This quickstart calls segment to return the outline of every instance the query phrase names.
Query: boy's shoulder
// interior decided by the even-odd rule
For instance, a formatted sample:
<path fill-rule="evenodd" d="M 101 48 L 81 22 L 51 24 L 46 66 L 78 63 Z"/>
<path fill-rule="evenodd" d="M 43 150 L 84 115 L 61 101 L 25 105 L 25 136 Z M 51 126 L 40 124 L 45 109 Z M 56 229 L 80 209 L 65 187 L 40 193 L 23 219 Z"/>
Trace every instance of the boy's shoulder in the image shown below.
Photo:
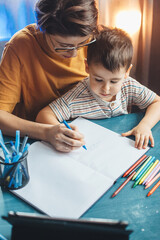
<path fill-rule="evenodd" d="M 77 92 L 77 94 L 81 93 L 83 93 L 78 91 L 81 90 L 89 88 L 88 87 L 89 77 L 87 77 L 77 83 L 75 87 L 73 87 L 70 91 L 69 89 L 70 94 L 72 92 Z"/>
<path fill-rule="evenodd" d="M 88 94 L 89 90 L 88 87 L 88 83 L 89 79 L 88 77 L 84 79 L 78 83 L 77 84 L 77 85 L 62 96 L 62 98 L 68 101 L 70 101 L 74 99 L 76 99 L 80 97 L 82 97 L 87 94 Z"/>
<path fill-rule="evenodd" d="M 130 77 L 127 77 L 123 83 L 122 87 L 124 84 L 124 86 L 129 85 L 134 85 L 132 84 L 141 85 L 137 80 L 129 76 Z"/>
<path fill-rule="evenodd" d="M 79 82 L 76 86 L 79 87 L 77 86 L 86 87 L 88 86 L 89 77 L 87 77 L 85 78 Z"/>
<path fill-rule="evenodd" d="M 131 96 L 131 95 L 135 97 L 135 96 L 139 96 L 143 94 L 153 94 L 154 92 L 150 89 L 133 78 L 132 77 L 128 77 L 123 83 L 121 88 L 121 92 L 123 96 L 126 95 Z"/>
<path fill-rule="evenodd" d="M 144 87 L 144 86 L 135 79 L 131 77 L 127 77 L 129 78 L 126 78 L 122 85 L 122 86 L 121 90 L 124 91 L 129 91 L 134 89 L 138 89 L 136 88 L 140 89 Z"/>

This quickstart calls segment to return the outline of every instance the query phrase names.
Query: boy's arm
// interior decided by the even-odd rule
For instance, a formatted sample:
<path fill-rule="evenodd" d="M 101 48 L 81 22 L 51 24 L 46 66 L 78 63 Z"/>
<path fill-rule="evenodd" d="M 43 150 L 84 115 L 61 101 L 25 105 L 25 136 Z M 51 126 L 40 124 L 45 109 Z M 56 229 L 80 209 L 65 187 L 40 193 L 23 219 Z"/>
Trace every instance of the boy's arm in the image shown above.
<path fill-rule="evenodd" d="M 38 114 L 36 118 L 36 122 L 42 123 L 55 125 L 59 124 L 59 122 L 56 116 L 52 110 L 49 106 L 47 106 L 41 110 Z"/>
<path fill-rule="evenodd" d="M 127 136 L 134 135 L 135 137 L 135 147 L 139 148 L 137 149 L 146 148 L 150 139 L 151 145 L 151 147 L 154 147 L 154 138 L 153 138 L 151 130 L 160 119 L 160 98 L 157 94 L 154 100 L 148 107 L 146 110 L 145 116 L 143 118 L 138 125 L 129 131 L 125 133 L 122 133 L 122 136 Z"/>

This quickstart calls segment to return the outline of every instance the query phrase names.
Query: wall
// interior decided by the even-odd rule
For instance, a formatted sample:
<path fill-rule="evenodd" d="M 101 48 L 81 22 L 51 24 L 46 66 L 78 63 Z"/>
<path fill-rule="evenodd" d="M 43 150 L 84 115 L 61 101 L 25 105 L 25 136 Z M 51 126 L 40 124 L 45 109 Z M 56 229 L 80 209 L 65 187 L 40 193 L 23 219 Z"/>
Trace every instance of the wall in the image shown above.
<path fill-rule="evenodd" d="M 0 0 L 0 41 L 7 39 L 7 40 L 16 32 L 21 29 L 25 26 L 31 23 L 33 23 L 35 22 L 34 11 L 34 7 L 36 0 Z"/>

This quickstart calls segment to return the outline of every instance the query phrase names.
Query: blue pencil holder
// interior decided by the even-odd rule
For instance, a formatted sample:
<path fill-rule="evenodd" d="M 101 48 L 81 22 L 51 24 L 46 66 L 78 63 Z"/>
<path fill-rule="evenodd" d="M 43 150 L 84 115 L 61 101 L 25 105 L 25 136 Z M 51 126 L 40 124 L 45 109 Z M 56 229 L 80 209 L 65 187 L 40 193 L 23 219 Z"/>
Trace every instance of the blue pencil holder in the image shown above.
<path fill-rule="evenodd" d="M 9 190 L 16 190 L 21 188 L 25 186 L 29 181 L 29 176 L 27 160 L 28 152 L 27 150 L 19 159 L 17 162 L 11 162 L 7 163 L 1 160 L 0 158 L 0 186 L 5 188 Z M 4 144 L 7 146 L 8 144 L 8 149 L 11 155 L 13 154 L 12 148 L 11 150 L 9 147 L 9 143 Z M 3 153 L 2 148 L 0 148 L 0 155 L 3 159 L 4 158 L 4 154 Z"/>

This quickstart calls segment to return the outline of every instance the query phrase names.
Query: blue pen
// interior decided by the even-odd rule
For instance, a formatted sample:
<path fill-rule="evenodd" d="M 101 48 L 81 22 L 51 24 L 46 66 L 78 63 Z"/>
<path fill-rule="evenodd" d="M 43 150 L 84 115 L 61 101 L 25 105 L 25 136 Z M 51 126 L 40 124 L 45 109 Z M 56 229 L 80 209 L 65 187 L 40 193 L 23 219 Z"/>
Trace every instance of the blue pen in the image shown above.
<path fill-rule="evenodd" d="M 1 233 L 0 235 L 0 240 L 7 240 L 7 238 L 5 238 Z"/>
<path fill-rule="evenodd" d="M 10 154 L 8 150 L 2 140 L 0 140 L 0 146 L 1 146 L 5 156 L 8 154 Z"/>
<path fill-rule="evenodd" d="M 18 164 L 16 169 L 15 172 L 15 173 L 12 177 L 8 186 L 10 188 L 13 182 L 13 181 L 15 177 L 15 181 L 16 179 L 14 186 L 15 184 L 15 188 L 17 188 L 19 185 L 20 187 L 21 181 L 20 174 L 19 173 L 20 169 L 19 168 L 19 164 Z M 22 157 L 22 153 L 20 151 L 18 154 L 14 156 L 12 162 L 14 163 L 18 162 L 18 160 Z"/>
<path fill-rule="evenodd" d="M 16 137 L 15 144 L 15 148 L 17 152 L 18 153 L 19 153 L 20 139 L 20 131 L 18 130 L 16 130 Z"/>
<path fill-rule="evenodd" d="M 23 140 L 22 145 L 20 149 L 21 152 L 23 152 L 24 148 L 26 145 L 28 138 L 28 137 L 29 136 L 25 135 Z"/>
<path fill-rule="evenodd" d="M 64 119 L 63 122 L 68 129 L 72 130 L 72 129 L 69 125 Z M 87 149 L 85 145 L 82 146 L 86 151 Z"/>
<path fill-rule="evenodd" d="M 15 163 L 16 162 L 22 157 L 22 153 L 20 151 L 17 155 L 13 156 L 13 158 L 12 162 Z"/>
<path fill-rule="evenodd" d="M 4 145 L 3 133 L 2 135 L 2 133 L 1 128 L 0 131 L 0 139 Z"/>
<path fill-rule="evenodd" d="M 31 144 L 27 143 L 23 150 L 22 154 L 23 152 L 23 156 L 27 150 L 28 152 L 28 149 L 30 145 Z"/>
<path fill-rule="evenodd" d="M 20 174 L 21 176 L 20 171 L 20 164 L 17 165 L 16 173 L 17 171 L 16 178 L 16 182 L 17 186 L 19 182 L 20 183 L 22 181 L 20 180 L 21 178 Z M 18 162 L 21 157 L 22 157 L 22 153 L 20 151 L 18 154 L 14 156 L 12 162 L 14 163 Z"/>
<path fill-rule="evenodd" d="M 0 143 L 1 141 L 4 146 L 5 146 L 5 145 L 2 132 L 0 128 Z M 5 156 L 7 153 L 3 148 L 2 146 L 2 149 Z"/>
<path fill-rule="evenodd" d="M 16 153 L 17 155 L 13 157 L 13 162 L 17 162 L 20 158 L 22 155 L 23 154 L 19 152 L 20 142 L 20 132 L 21 131 L 17 130 L 16 131 L 15 147 Z M 21 174 L 22 176 L 20 169 L 20 165 L 18 164 L 17 166 L 15 178 L 16 180 L 14 184 L 14 185 L 17 189 L 18 186 L 21 186 Z"/>
<path fill-rule="evenodd" d="M 17 169 L 16 167 L 12 175 L 12 176 L 8 185 L 9 189 L 11 187 L 13 183 L 14 183 L 14 185 L 16 188 L 17 186 L 16 185 L 16 181 L 15 184 L 14 182 L 13 182 L 16 175 Z"/>
<path fill-rule="evenodd" d="M 18 174 L 17 172 L 18 177 L 17 175 L 17 182 L 18 180 L 17 184 L 18 188 L 20 186 L 22 186 L 22 171 L 21 166 L 22 165 L 18 164 L 17 168 Z"/>
<path fill-rule="evenodd" d="M 8 153 L 5 158 L 5 163 L 9 163 L 11 159 L 11 157 Z"/>
<path fill-rule="evenodd" d="M 12 156 L 16 154 L 17 152 L 14 144 L 13 141 L 10 141 L 11 148 L 13 152 L 12 155 Z"/>
<path fill-rule="evenodd" d="M 155 156 L 153 156 L 150 160 L 141 171 L 137 176 L 135 179 L 135 181 L 139 179 L 140 177 L 151 163 L 155 158 Z"/>
<path fill-rule="evenodd" d="M 24 166 L 23 167 L 23 163 L 20 163 L 22 169 L 27 180 L 28 176 L 28 175 Z M 16 155 L 16 153 L 14 151 L 12 154 L 12 157 L 15 157 Z M 24 155 L 23 153 L 22 157 Z"/>
<path fill-rule="evenodd" d="M 6 165 L 4 167 L 3 173 L 3 177 L 4 177 L 11 167 L 12 166 Z M 5 158 L 4 162 L 8 164 L 10 162 L 11 158 L 11 157 L 8 153 L 5 157 Z"/>

